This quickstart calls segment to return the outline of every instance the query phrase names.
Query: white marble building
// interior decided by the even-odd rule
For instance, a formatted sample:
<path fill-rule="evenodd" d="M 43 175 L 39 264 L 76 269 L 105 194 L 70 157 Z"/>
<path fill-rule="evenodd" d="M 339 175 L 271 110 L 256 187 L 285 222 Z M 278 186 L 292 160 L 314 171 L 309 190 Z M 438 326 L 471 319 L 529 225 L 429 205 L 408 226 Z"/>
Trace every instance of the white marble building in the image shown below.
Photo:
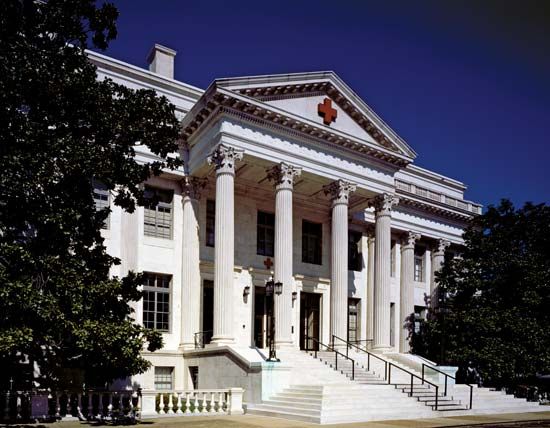
<path fill-rule="evenodd" d="M 90 58 L 97 66 L 100 79 L 107 77 L 132 88 L 150 88 L 167 97 L 176 107 L 182 125 L 181 144 L 185 167 L 149 180 L 144 186 L 160 196 L 160 203 L 129 214 L 110 203 L 112 198 L 98 187 L 96 194 L 98 204 L 110 204 L 112 210 L 104 235 L 109 252 L 123 261 L 111 273 L 122 277 L 130 270 L 147 272 L 146 298 L 135 306 L 136 321 L 163 332 L 165 348 L 147 356 L 153 364 L 152 370 L 132 380 L 146 389 L 191 389 L 195 381 L 202 387 L 243 386 L 249 391 L 247 400 L 254 401 L 251 391 L 264 395 L 270 381 L 259 349 L 267 346 L 265 281 L 272 276 L 283 284 L 283 293 L 275 299 L 276 346 L 304 349 L 315 345 L 306 335 L 328 344 L 334 335 L 361 343 L 376 351 L 408 352 L 408 330 L 403 326 L 412 313 L 422 317 L 434 287 L 434 274 L 447 254 L 459 251 L 466 220 L 481 212 L 481 206 L 464 199 L 465 184 L 414 165 L 416 153 L 332 71 L 219 79 L 203 90 L 173 79 L 173 50 L 156 45 L 150 55 L 150 71 L 90 51 Z M 196 349 L 196 333 L 207 331 L 205 348 Z M 138 159 L 149 160 L 152 155 L 138 145 Z"/>

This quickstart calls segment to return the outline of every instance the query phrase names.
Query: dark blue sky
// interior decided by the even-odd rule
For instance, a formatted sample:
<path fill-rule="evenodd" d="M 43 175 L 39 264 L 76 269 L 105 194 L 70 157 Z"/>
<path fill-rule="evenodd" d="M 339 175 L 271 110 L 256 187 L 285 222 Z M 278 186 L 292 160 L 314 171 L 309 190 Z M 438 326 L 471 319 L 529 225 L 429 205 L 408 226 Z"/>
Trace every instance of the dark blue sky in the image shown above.
<path fill-rule="evenodd" d="M 416 1 L 286 0 L 176 1 L 114 0 L 120 11 L 119 34 L 106 53 L 120 59 L 145 68 L 145 58 L 153 42 L 161 43 L 178 51 L 175 78 L 205 89 L 214 78 L 249 75 L 326 70 L 334 70 L 419 154 L 415 164 L 463 181 L 469 186 L 465 197 L 487 205 L 506 197 L 521 205 L 526 201 L 550 202 L 550 9 L 550 2 L 543 0 L 464 0 Z"/>

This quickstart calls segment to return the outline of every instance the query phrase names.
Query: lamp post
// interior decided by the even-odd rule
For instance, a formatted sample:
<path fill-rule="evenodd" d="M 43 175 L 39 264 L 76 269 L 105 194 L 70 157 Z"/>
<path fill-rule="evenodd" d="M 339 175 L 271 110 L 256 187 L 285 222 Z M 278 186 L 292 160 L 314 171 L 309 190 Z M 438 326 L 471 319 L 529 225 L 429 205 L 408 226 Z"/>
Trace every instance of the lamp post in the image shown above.
<path fill-rule="evenodd" d="M 266 281 L 266 296 L 271 297 L 271 301 L 268 307 L 268 316 L 270 325 L 269 346 L 269 358 L 266 360 L 269 362 L 280 362 L 276 355 L 275 342 L 275 318 L 274 313 L 275 299 L 275 295 L 281 295 L 283 286 L 282 282 L 274 282 L 273 278 Z"/>

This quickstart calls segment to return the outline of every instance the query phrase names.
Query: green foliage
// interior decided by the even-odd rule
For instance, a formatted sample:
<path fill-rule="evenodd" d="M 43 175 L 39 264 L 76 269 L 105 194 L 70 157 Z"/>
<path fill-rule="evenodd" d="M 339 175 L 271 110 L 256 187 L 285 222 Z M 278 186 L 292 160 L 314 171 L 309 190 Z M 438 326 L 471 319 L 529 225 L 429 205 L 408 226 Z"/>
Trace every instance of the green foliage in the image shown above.
<path fill-rule="evenodd" d="M 465 247 L 461 257 L 446 261 L 438 276 L 441 294 L 448 297 L 442 302 L 441 309 L 432 315 L 426 323 L 421 336 L 413 340 L 413 350 L 439 362 L 462 365 L 471 360 L 477 364 L 486 384 L 498 386 L 511 386 L 542 372 L 550 373 L 550 206 L 527 203 L 522 209 L 515 209 L 510 201 L 504 199 L 498 207 L 489 207 L 486 213 L 474 219 L 464 235 Z"/>
<path fill-rule="evenodd" d="M 108 79 L 98 82 L 95 68 L 87 59 L 85 51 L 89 43 L 103 50 L 115 35 L 118 12 L 112 4 L 86 0 L 5 0 L 0 7 L 0 194 L 0 364 L 7 376 L 20 359 L 28 358 L 38 363 L 45 378 L 40 384 L 55 383 L 64 369 L 81 371 L 88 385 L 101 385 L 114 379 L 142 372 L 150 365 L 139 354 L 146 344 L 152 352 L 163 344 L 159 335 L 132 322 L 131 302 L 142 298 L 137 288 L 142 276 L 131 273 L 124 278 L 109 278 L 110 269 L 121 262 L 107 254 L 100 231 L 109 210 L 95 211 L 91 180 L 100 180 L 113 193 L 115 203 L 131 213 L 144 200 L 139 185 L 152 175 L 158 175 L 163 168 L 175 168 L 179 162 L 166 156 L 177 150 L 178 125 L 172 104 L 152 91 L 128 89 Z M 161 161 L 142 164 L 136 163 L 134 149 L 136 143 L 147 146 Z"/>

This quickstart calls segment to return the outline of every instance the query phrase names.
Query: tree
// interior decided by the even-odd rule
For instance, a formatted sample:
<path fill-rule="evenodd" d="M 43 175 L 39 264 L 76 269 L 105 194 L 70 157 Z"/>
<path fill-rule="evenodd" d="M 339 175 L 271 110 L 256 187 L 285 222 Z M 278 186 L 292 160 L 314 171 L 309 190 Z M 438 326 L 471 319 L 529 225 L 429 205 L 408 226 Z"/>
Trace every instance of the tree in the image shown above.
<path fill-rule="evenodd" d="M 536 205 L 529 203 L 517 210 L 509 200 L 503 200 L 498 207 L 490 206 L 485 214 L 476 217 L 464 235 L 465 245 L 461 256 L 445 262 L 441 271 L 437 276 L 440 286 L 440 295 L 446 296 L 440 310 L 432 314 L 424 326 L 422 334 L 413 341 L 413 350 L 439 362 L 465 366 L 470 360 L 478 365 L 486 385 L 501 386 L 512 386 L 521 381 L 527 381 L 538 373 L 550 371 L 550 208 L 544 204 Z M 441 359 L 442 346 L 444 351 Z"/>
<path fill-rule="evenodd" d="M 0 366 L 7 377 L 17 372 L 23 359 L 37 363 L 43 376 L 41 386 L 56 385 L 65 369 L 82 373 L 87 385 L 99 385 L 146 370 L 150 365 L 140 354 L 144 346 L 153 351 L 163 345 L 160 335 L 132 322 L 131 302 L 142 298 L 137 286 L 143 281 L 139 274 L 129 273 L 125 278 L 109 278 L 109 269 L 121 261 L 108 255 L 100 231 L 110 209 L 95 211 L 92 182 L 97 179 L 112 192 L 115 204 L 130 212 L 145 201 L 140 183 L 179 163 L 167 155 L 177 151 L 178 124 L 172 104 L 148 90 L 132 90 L 108 80 L 97 81 L 96 68 L 88 61 L 85 50 L 89 45 L 103 50 L 116 35 L 117 10 L 112 4 L 86 0 L 7 0 L 2 2 L 0 18 L 0 160 L 1 164 L 0 189 Z M 158 161 L 142 165 L 135 160 L 135 144 L 145 145 L 159 157 Z"/>

